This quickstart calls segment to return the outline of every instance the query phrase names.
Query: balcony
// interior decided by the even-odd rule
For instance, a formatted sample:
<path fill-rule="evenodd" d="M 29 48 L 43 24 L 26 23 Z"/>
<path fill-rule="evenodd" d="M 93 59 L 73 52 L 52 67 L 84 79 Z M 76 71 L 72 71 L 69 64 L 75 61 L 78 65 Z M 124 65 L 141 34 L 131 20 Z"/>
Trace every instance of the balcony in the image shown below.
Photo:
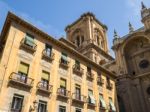
<path fill-rule="evenodd" d="M 101 103 L 97 104 L 99 105 L 99 110 L 101 110 L 105 111 L 106 109 L 106 107 L 103 107 Z"/>
<path fill-rule="evenodd" d="M 60 64 L 58 64 L 62 67 L 67 69 L 69 66 L 69 61 L 62 58 L 60 60 Z"/>
<path fill-rule="evenodd" d="M 96 107 L 96 101 L 97 100 L 93 99 L 95 101 L 92 101 L 92 99 L 88 98 L 87 101 L 88 106 L 94 108 Z M 94 104 L 94 102 L 95 102 L 95 103 Z"/>
<path fill-rule="evenodd" d="M 92 72 L 88 72 L 86 73 L 87 79 L 92 80 L 94 79 L 94 74 Z"/>
<path fill-rule="evenodd" d="M 82 76 L 84 71 L 85 70 L 78 65 L 76 63 L 73 67 L 73 72 L 80 76 Z"/>
<path fill-rule="evenodd" d="M 58 98 L 59 97 L 67 99 L 70 97 L 70 91 L 67 90 L 63 88 L 58 88 L 57 91 Z"/>
<path fill-rule="evenodd" d="M 101 87 L 104 83 L 104 78 L 103 80 L 101 76 L 99 77 L 97 77 L 97 85 L 98 83 Z"/>
<path fill-rule="evenodd" d="M 21 109 L 14 109 L 12 107 L 10 112 L 21 112 Z"/>
<path fill-rule="evenodd" d="M 113 88 L 113 84 L 109 82 L 108 81 L 106 85 L 107 89 L 112 90 Z"/>
<path fill-rule="evenodd" d="M 37 85 L 37 90 L 41 93 L 48 94 L 48 96 L 51 92 L 52 93 L 53 86 L 42 82 L 39 82 Z"/>
<path fill-rule="evenodd" d="M 23 85 L 23 87 L 32 88 L 33 82 L 34 80 L 33 79 L 26 76 L 27 75 L 22 75 L 18 73 L 13 73 L 15 72 L 11 73 L 11 75 L 9 77 L 9 82 L 15 85 L 22 87 Z"/>
<path fill-rule="evenodd" d="M 43 58 L 48 60 L 49 61 L 53 61 L 54 59 L 55 54 L 51 52 L 49 53 L 45 51 L 47 50 L 43 50 L 42 55 Z"/>
<path fill-rule="evenodd" d="M 28 51 L 32 52 L 33 54 L 36 50 L 37 46 L 33 41 L 32 43 L 27 40 L 28 39 L 23 38 L 21 42 L 21 46 L 19 46 L 27 50 Z"/>
<path fill-rule="evenodd" d="M 73 93 L 72 96 L 72 101 L 77 103 L 84 104 L 86 101 L 86 96 L 77 94 L 75 93 Z"/>

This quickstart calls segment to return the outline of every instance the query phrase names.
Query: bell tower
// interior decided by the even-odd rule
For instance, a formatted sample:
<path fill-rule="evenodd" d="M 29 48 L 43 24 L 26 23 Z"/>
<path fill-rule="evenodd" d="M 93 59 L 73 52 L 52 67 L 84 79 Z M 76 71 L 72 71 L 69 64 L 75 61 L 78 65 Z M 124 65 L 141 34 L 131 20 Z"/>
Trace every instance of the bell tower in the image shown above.
<path fill-rule="evenodd" d="M 143 2 L 141 3 L 142 7 L 141 12 L 142 21 L 146 29 L 146 31 L 150 31 L 150 7 L 149 9 L 145 6 Z"/>
<path fill-rule="evenodd" d="M 67 40 L 68 40 L 75 44 L 77 48 L 75 49 L 78 51 L 89 58 L 93 61 L 99 64 L 102 63 L 104 63 L 112 59 L 112 58 L 108 53 L 108 48 L 106 32 L 107 32 L 107 26 L 103 24 L 98 20 L 96 19 L 95 15 L 89 12 L 87 13 L 85 13 L 78 19 L 73 23 L 67 26 L 66 28 Z"/>

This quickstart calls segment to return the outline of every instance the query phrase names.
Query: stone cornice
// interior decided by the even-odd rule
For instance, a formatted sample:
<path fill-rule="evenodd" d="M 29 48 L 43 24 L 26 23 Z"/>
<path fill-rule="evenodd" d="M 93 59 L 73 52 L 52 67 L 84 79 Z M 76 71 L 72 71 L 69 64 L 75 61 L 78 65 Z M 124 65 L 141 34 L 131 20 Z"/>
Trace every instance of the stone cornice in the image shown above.
<path fill-rule="evenodd" d="M 13 22 L 24 27 L 25 28 L 29 29 L 30 30 L 38 35 L 39 35 L 46 39 L 46 40 L 51 42 L 58 46 L 62 49 L 64 49 L 70 53 L 71 54 L 83 60 L 87 63 L 91 63 L 89 64 L 94 66 L 93 67 L 104 72 L 104 73 L 110 77 L 115 78 L 116 78 L 116 75 L 111 72 L 103 67 L 97 64 L 91 60 L 89 59 L 85 56 L 79 53 L 79 52 L 72 48 L 67 46 L 67 45 L 60 41 L 55 39 L 51 36 L 37 28 L 31 24 L 20 18 L 14 14 L 10 12 L 9 11 L 3 28 L 1 35 L 3 38 L 3 40 L 5 36 L 7 31 L 8 31 L 8 30 L 10 26 L 12 22 L 13 24 Z"/>
<path fill-rule="evenodd" d="M 64 38 L 60 38 L 59 41 L 61 41 L 65 43 L 75 49 L 77 48 L 77 46 L 71 42 Z"/>
<path fill-rule="evenodd" d="M 97 51 L 103 55 L 105 57 L 110 60 L 114 60 L 114 58 L 107 53 L 96 45 L 92 43 L 89 44 L 81 50 L 79 51 L 83 52 L 81 51 L 91 48 L 97 49 L 95 50 Z"/>
<path fill-rule="evenodd" d="M 83 18 L 88 16 L 93 18 L 97 23 L 105 29 L 108 30 L 108 27 L 102 23 L 97 19 L 93 13 L 89 12 L 82 14 L 81 17 L 71 24 L 66 27 L 65 30 L 66 31 L 68 31 L 66 30 L 76 24 L 83 19 Z"/>

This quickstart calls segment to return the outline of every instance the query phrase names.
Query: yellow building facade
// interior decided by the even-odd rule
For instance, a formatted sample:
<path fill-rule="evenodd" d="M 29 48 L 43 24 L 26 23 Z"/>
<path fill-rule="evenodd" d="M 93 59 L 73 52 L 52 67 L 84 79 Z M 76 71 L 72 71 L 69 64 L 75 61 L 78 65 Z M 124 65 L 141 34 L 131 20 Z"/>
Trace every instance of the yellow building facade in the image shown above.
<path fill-rule="evenodd" d="M 9 12 L 6 19 L 1 35 L 0 42 L 1 42 L 0 61 L 0 73 L 1 71 L 0 80 L 0 112 L 118 112 L 116 95 L 115 80 L 116 76 L 110 71 L 101 66 L 102 64 L 113 59 L 108 53 L 107 43 L 106 36 L 106 32 L 107 28 L 103 25 L 90 13 L 85 14 L 77 21 L 71 25 L 66 28 L 67 35 L 67 39 L 62 38 L 57 40 L 40 30 L 34 26 L 15 15 Z M 90 21 L 94 21 L 96 30 L 103 31 L 100 36 L 103 37 L 103 41 L 99 41 L 97 36 L 97 41 L 92 38 L 92 27 L 88 27 L 87 24 L 91 25 Z M 80 42 L 77 35 L 77 39 L 73 37 L 74 33 L 77 34 L 77 33 L 83 34 L 80 38 Z M 101 50 L 95 43 L 100 44 L 101 43 L 103 47 Z M 82 28 L 79 31 L 79 27 Z M 87 38 L 91 38 L 88 41 Z M 79 44 L 83 45 L 79 47 Z"/>

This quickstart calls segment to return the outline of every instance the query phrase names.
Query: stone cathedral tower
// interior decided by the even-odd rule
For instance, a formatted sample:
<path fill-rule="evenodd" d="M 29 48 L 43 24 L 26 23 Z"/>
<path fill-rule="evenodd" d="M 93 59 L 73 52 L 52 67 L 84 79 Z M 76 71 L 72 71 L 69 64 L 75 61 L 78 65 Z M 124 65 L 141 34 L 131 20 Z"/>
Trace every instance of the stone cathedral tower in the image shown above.
<path fill-rule="evenodd" d="M 116 66 L 116 70 L 115 71 L 117 75 L 117 83 L 116 81 L 117 92 L 119 104 L 120 112 L 150 112 L 150 8 L 147 8 L 142 2 L 141 16 L 142 22 L 144 26 L 136 30 L 135 31 L 133 27 L 130 22 L 129 25 L 129 33 L 122 37 L 118 36 L 116 32 L 115 32 L 113 44 L 114 44 L 113 47 L 112 47 L 115 53 L 115 61 L 114 66 Z M 109 67 L 112 68 L 112 66 Z"/>
<path fill-rule="evenodd" d="M 66 27 L 67 39 L 76 45 L 76 50 L 83 54 L 98 64 L 102 65 L 111 60 L 113 60 L 113 59 L 108 53 L 108 48 L 106 32 L 107 32 L 107 26 L 103 24 L 98 20 L 96 18 L 93 14 L 88 12 L 88 13 L 83 14 L 79 19 L 70 25 L 69 25 Z"/>

